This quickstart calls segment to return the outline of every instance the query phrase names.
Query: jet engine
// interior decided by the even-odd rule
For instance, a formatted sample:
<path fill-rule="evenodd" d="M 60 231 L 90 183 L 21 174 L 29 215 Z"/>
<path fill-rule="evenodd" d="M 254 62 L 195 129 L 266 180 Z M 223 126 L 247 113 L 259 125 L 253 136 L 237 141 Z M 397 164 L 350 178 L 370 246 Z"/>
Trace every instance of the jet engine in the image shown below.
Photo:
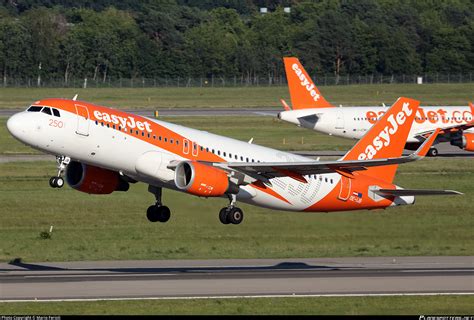
<path fill-rule="evenodd" d="M 230 181 L 225 171 L 200 163 L 192 161 L 183 161 L 178 164 L 175 170 L 175 176 L 174 180 L 176 185 L 179 189 L 198 196 L 207 197 L 218 197 L 228 193 L 236 194 L 239 190 L 238 186 Z"/>
<path fill-rule="evenodd" d="M 122 180 L 120 176 L 117 172 L 85 164 L 75 161 L 71 161 L 67 167 L 65 177 L 68 184 L 73 188 L 79 191 L 91 194 L 109 194 L 115 191 L 126 191 L 129 189 L 129 185 L 126 181 Z"/>
<path fill-rule="evenodd" d="M 474 133 L 463 133 L 463 135 L 455 139 L 451 140 L 451 144 L 455 146 L 457 146 L 467 151 L 469 151 L 474 152 Z"/>

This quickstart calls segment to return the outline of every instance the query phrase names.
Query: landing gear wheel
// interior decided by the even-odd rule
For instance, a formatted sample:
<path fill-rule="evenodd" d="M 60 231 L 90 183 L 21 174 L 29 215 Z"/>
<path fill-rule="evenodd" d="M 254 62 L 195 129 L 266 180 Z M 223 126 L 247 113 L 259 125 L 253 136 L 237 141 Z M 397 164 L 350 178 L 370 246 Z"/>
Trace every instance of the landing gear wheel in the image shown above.
<path fill-rule="evenodd" d="M 64 179 L 61 177 L 57 177 L 55 183 L 57 188 L 62 188 L 64 185 Z"/>
<path fill-rule="evenodd" d="M 64 179 L 61 177 L 51 177 L 49 181 L 49 185 L 53 188 L 60 188 L 64 186 Z"/>
<path fill-rule="evenodd" d="M 164 206 L 160 206 L 152 205 L 147 210 L 147 217 L 150 222 L 158 222 L 156 221 L 163 222 L 167 222 L 170 218 L 170 210 L 168 207 Z"/>
<path fill-rule="evenodd" d="M 228 211 L 227 218 L 230 223 L 235 224 L 239 224 L 242 222 L 243 218 L 243 212 L 240 208 L 236 207 L 233 207 Z"/>
<path fill-rule="evenodd" d="M 433 157 L 439 156 L 438 155 L 438 150 L 435 148 L 430 148 L 430 150 L 428 152 L 428 156 Z"/>
<path fill-rule="evenodd" d="M 161 206 L 159 208 L 158 206 L 159 218 L 158 222 L 159 221 L 163 223 L 166 222 L 170 219 L 170 213 L 171 215 L 170 209 L 166 206 Z"/>
<path fill-rule="evenodd" d="M 49 179 L 49 183 L 50 187 L 55 188 L 56 188 L 55 183 L 56 177 L 52 177 Z"/>
<path fill-rule="evenodd" d="M 148 207 L 147 212 L 147 219 L 151 222 L 155 222 L 159 221 L 158 213 L 156 209 L 157 207 L 155 205 L 151 205 L 153 206 Z"/>
<path fill-rule="evenodd" d="M 225 207 L 221 209 L 219 213 L 219 219 L 222 224 L 229 224 L 230 222 L 228 218 L 228 209 L 229 208 Z"/>

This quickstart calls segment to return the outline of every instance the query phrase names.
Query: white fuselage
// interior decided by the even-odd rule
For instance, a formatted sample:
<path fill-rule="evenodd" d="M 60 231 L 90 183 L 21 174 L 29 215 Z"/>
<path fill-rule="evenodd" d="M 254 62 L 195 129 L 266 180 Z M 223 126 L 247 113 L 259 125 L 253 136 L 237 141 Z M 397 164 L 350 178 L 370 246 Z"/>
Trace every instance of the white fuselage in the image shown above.
<path fill-rule="evenodd" d="M 294 124 L 320 132 L 340 137 L 354 139 L 361 139 L 365 134 L 389 107 L 372 107 L 349 107 L 317 108 L 299 109 L 280 112 L 278 116 L 280 119 Z M 430 132 L 438 128 L 454 127 L 468 123 L 473 121 L 473 115 L 470 107 L 466 106 L 451 106 L 447 107 L 431 106 L 425 106 L 419 108 L 418 112 L 410 132 L 407 143 L 418 143 L 424 140 L 420 133 Z"/>

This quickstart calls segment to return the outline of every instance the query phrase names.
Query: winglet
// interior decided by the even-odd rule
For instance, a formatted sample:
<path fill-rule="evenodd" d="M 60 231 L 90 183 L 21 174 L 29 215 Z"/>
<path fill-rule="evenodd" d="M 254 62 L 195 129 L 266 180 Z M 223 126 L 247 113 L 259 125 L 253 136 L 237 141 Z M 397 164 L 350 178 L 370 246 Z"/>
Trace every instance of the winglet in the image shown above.
<path fill-rule="evenodd" d="M 293 109 L 322 108 L 335 107 L 323 97 L 318 89 L 299 61 L 297 57 L 283 57 L 284 65 Z"/>
<path fill-rule="evenodd" d="M 281 99 L 280 98 L 280 102 L 281 102 L 283 106 L 286 111 L 291 111 L 291 107 L 287 104 L 285 100 Z"/>
<path fill-rule="evenodd" d="M 440 128 L 437 128 L 420 146 L 416 152 L 414 154 L 418 157 L 422 158 L 426 156 L 438 135 L 440 131 Z"/>
<path fill-rule="evenodd" d="M 72 98 L 73 101 L 77 101 L 76 100 L 78 96 L 78 94 L 74 94 L 76 95 Z"/>

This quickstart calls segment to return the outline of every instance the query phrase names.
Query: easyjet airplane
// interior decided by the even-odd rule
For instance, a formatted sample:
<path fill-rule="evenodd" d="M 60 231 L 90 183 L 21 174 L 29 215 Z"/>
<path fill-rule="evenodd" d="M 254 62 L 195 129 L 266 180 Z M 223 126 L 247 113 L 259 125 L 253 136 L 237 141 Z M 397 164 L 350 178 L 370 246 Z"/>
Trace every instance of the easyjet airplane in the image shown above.
<path fill-rule="evenodd" d="M 413 155 L 402 157 L 402 151 L 418 107 L 418 101 L 401 97 L 371 129 L 344 157 L 337 161 L 319 161 L 221 136 L 80 101 L 61 99 L 49 99 L 37 101 L 25 111 L 13 115 L 7 122 L 8 129 L 15 138 L 34 148 L 58 156 L 58 174 L 50 179 L 51 187 L 63 187 L 64 179 L 73 189 L 92 194 L 108 194 L 114 191 L 127 191 L 130 183 L 141 182 L 149 184 L 148 190 L 155 195 L 156 203 L 148 208 L 147 216 L 150 221 L 167 221 L 170 217 L 170 209 L 162 204 L 162 188 L 172 189 L 202 197 L 227 197 L 230 205 L 220 210 L 219 217 L 222 223 L 239 224 L 243 218 L 243 211 L 235 205 L 237 201 L 277 210 L 322 212 L 384 208 L 394 206 L 413 204 L 415 195 L 446 194 L 460 194 L 450 190 L 417 190 L 403 189 L 393 184 L 394 175 L 398 164 L 418 160 L 424 156 L 439 132 L 433 133 Z"/>
<path fill-rule="evenodd" d="M 387 110 L 385 106 L 353 107 L 335 107 L 324 98 L 296 57 L 284 57 L 284 63 L 292 105 L 292 109 L 282 100 L 285 110 L 279 113 L 278 117 L 283 120 L 300 126 L 331 135 L 347 138 L 360 139 L 369 129 Z M 474 107 L 471 102 L 470 106 L 450 106 L 446 107 L 432 106 L 423 106 L 418 109 L 413 126 L 409 134 L 405 148 L 411 150 L 416 150 L 420 145 L 435 129 L 440 127 L 441 131 L 434 143 L 448 142 L 468 151 L 474 151 Z M 429 156 L 437 156 L 438 150 L 433 147 L 429 151 Z"/>

